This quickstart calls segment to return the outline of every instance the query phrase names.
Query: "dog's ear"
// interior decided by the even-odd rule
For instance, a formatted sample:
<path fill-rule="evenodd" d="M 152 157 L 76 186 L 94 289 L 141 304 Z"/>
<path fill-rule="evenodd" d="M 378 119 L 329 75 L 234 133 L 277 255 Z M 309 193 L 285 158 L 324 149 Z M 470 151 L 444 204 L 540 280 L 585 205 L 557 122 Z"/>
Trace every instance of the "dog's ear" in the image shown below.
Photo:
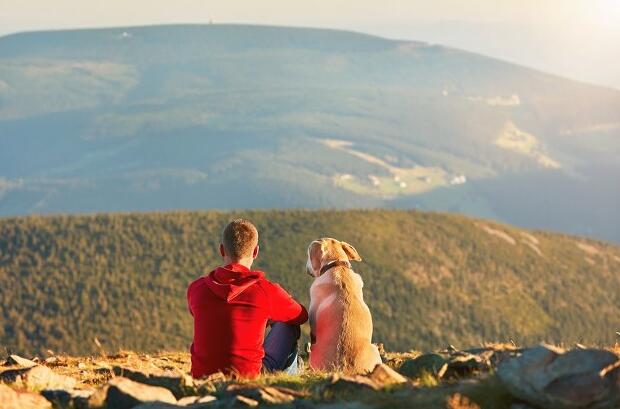
<path fill-rule="evenodd" d="M 357 251 L 353 246 L 345 242 L 340 243 L 344 251 L 350 260 L 355 261 L 362 261 L 362 260 Z"/>
<path fill-rule="evenodd" d="M 308 250 L 308 255 L 307 270 L 309 274 L 313 276 L 317 273 L 321 266 L 321 261 L 324 244 L 321 240 L 315 240 L 309 245 Z"/>

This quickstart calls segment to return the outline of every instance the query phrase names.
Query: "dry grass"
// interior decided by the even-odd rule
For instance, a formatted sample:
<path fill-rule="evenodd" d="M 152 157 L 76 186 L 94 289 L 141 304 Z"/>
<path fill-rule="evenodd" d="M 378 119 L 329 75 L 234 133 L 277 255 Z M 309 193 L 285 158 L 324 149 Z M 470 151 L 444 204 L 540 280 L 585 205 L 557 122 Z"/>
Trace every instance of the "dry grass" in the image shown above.
<path fill-rule="evenodd" d="M 493 373 L 477 374 L 462 378 L 439 379 L 433 374 L 423 372 L 419 377 L 404 384 L 386 387 L 377 391 L 365 388 L 337 391 L 327 389 L 333 374 L 315 371 L 305 368 L 300 375 L 291 375 L 280 373 L 262 375 L 256 380 L 242 380 L 216 376 L 206 382 L 209 386 L 209 392 L 219 397 L 226 396 L 226 387 L 232 383 L 243 383 L 285 387 L 299 392 L 309 401 L 339 405 L 344 402 L 361 407 L 392 408 L 411 408 L 480 409 L 490 408 L 497 409 L 509 409 L 515 400 Z M 58 373 L 79 379 L 81 388 L 97 387 L 107 382 L 114 374 L 113 370 L 116 366 L 151 374 L 165 373 L 188 374 L 190 367 L 190 354 L 185 352 L 171 352 L 167 351 L 151 354 L 120 351 L 109 356 L 102 352 L 101 356 L 79 357 L 54 355 L 42 362 Z M 397 368 L 404 360 L 415 358 L 421 354 L 417 351 L 407 352 L 386 352 L 383 359 L 391 366 Z M 500 351 L 508 351 L 517 349 L 517 345 L 502 343 L 485 343 L 484 347 Z M 616 343 L 608 349 L 620 355 L 620 344 Z M 3 369 L 11 369 L 6 365 Z M 192 395 L 198 394 L 194 390 Z"/>

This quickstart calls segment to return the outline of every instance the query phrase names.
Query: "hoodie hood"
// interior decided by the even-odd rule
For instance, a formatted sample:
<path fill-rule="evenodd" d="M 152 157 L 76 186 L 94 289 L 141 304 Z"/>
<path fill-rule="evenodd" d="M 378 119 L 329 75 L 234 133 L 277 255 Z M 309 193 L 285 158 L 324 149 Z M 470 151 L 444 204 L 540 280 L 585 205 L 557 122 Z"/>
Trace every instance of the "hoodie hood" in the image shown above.
<path fill-rule="evenodd" d="M 206 284 L 213 293 L 220 298 L 228 302 L 232 300 L 248 288 L 264 277 L 264 273 L 257 271 L 252 271 L 240 264 L 230 264 L 223 267 L 219 267 L 213 271 L 205 278 Z"/>

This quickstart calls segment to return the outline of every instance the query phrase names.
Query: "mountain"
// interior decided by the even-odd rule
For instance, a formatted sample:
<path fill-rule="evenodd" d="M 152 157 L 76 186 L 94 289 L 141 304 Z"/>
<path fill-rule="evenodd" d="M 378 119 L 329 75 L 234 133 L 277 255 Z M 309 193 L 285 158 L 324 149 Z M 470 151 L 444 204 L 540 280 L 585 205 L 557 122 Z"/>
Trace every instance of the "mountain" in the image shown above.
<path fill-rule="evenodd" d="M 620 248 L 603 242 L 537 231 L 529 231 L 497 223 L 455 215 L 397 210 L 287 211 L 137 213 L 84 216 L 31 216 L 0 219 L 0 346 L 17 353 L 41 353 L 46 350 L 84 354 L 97 352 L 96 337 L 108 352 L 122 347 L 140 351 L 185 350 L 191 341 L 192 327 L 184 296 L 188 283 L 219 265 L 218 245 L 221 231 L 232 217 L 249 217 L 259 227 L 261 251 L 257 266 L 307 306 L 311 279 L 305 271 L 307 245 L 316 238 L 330 236 L 354 244 L 363 261 L 352 266 L 364 279 L 364 297 L 374 317 L 374 341 L 383 342 L 388 350 L 427 350 L 449 344 L 467 348 L 488 341 L 516 342 L 521 345 L 548 342 L 613 344 L 620 325 Z"/>
<path fill-rule="evenodd" d="M 483 56 L 421 42 L 397 41 L 344 31 L 236 25 L 179 25 L 22 33 L 0 38 L 0 215 L 177 209 L 318 208 L 391 207 L 429 209 L 464 213 L 519 225 L 587 235 L 620 243 L 620 184 L 620 92 L 572 81 Z"/>

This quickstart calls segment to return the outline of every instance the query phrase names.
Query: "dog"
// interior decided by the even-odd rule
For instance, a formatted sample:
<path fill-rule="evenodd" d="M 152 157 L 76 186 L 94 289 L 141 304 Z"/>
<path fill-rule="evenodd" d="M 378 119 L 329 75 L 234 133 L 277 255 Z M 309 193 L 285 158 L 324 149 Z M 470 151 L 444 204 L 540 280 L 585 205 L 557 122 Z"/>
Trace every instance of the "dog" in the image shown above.
<path fill-rule="evenodd" d="M 382 362 L 377 347 L 371 343 L 373 329 L 371 313 L 363 298 L 362 290 L 363 284 L 361 276 L 352 270 L 350 261 L 362 261 L 355 248 L 349 244 L 332 238 L 322 238 L 311 243 L 308 248 L 307 273 L 314 277 L 310 290 L 309 320 L 311 329 L 311 345 L 309 363 L 310 367 L 316 370 L 336 371 L 348 374 L 360 374 L 369 372 Z"/>

